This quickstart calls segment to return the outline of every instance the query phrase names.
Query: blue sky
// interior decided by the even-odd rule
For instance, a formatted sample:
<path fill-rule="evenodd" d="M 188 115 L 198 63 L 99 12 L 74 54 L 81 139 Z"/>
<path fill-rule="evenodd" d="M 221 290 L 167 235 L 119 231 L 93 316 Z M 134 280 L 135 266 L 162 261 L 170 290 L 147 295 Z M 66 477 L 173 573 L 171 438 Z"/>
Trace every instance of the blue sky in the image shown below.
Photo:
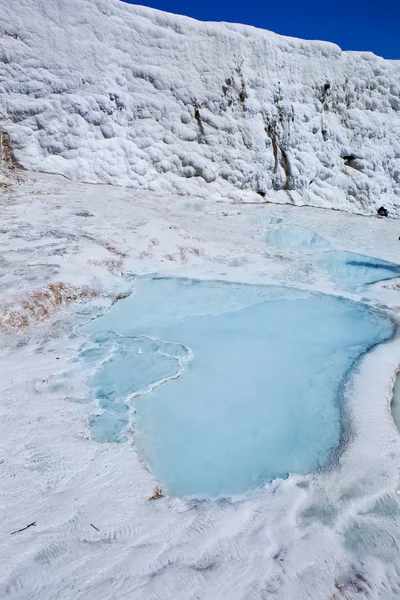
<path fill-rule="evenodd" d="M 345 50 L 368 50 L 386 58 L 400 59 L 400 0 L 330 0 L 323 2 L 319 0 L 303 0 L 267 1 L 247 0 L 243 1 L 233 0 L 199 0 L 195 3 L 182 0 L 148 0 L 132 2 L 175 13 L 182 14 L 203 20 L 240 22 L 271 30 L 281 34 L 308 39 L 318 39 L 332 41 Z"/>

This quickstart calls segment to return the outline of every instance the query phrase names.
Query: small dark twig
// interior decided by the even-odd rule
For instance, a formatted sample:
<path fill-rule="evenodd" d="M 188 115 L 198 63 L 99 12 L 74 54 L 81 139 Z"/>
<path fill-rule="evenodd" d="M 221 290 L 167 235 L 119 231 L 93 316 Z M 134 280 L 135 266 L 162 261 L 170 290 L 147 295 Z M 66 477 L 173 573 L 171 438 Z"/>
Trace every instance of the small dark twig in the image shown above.
<path fill-rule="evenodd" d="M 95 526 L 91 523 L 90 524 L 93 528 L 99 532 L 101 531 Z"/>
<path fill-rule="evenodd" d="M 36 521 L 27 525 L 27 526 L 17 530 L 10 533 L 10 535 L 21 532 L 33 526 L 36 526 Z"/>

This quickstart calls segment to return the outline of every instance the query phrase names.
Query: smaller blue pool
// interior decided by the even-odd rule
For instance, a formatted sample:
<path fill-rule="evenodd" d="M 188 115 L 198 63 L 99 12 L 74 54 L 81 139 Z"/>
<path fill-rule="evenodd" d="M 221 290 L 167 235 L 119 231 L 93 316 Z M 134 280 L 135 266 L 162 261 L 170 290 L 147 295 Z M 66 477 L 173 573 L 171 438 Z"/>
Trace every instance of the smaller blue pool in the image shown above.
<path fill-rule="evenodd" d="M 313 260 L 322 268 L 327 271 L 330 277 L 343 289 L 349 291 L 355 291 L 357 288 L 381 281 L 392 279 L 400 276 L 400 266 L 383 260 L 359 254 L 352 253 L 344 251 L 330 251 L 316 255 Z"/>
<path fill-rule="evenodd" d="M 268 245 L 273 246 L 314 247 L 316 246 L 323 247 L 329 246 L 328 241 L 317 233 L 305 228 L 298 226 L 281 226 L 265 231 L 263 235 L 263 239 Z"/>

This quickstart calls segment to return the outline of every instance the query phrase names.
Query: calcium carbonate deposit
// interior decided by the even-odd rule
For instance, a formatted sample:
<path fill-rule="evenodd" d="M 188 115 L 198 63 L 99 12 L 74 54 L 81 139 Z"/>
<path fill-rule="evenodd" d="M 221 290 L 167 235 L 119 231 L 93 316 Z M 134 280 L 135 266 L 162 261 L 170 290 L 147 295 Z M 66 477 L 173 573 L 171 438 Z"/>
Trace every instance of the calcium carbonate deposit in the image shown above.
<path fill-rule="evenodd" d="M 204 23 L 113 0 L 0 0 L 0 598 L 12 600 L 400 600 L 400 336 L 400 64 L 367 53 L 343 52 L 333 44 L 292 39 L 241 25 Z M 382 204 L 390 218 L 376 215 Z"/>
<path fill-rule="evenodd" d="M 400 64 L 366 53 L 344 52 L 331 43 L 291 39 L 247 26 L 201 22 L 111 0 L 19 0 L 17 5 L 7 0 L 0 0 L 0 126 L 5 130 L 19 162 L 28 169 L 58 173 L 87 182 L 102 182 L 163 192 L 252 201 L 263 198 L 278 202 L 337 208 L 370 215 L 383 202 L 392 214 L 398 214 L 400 198 Z"/>

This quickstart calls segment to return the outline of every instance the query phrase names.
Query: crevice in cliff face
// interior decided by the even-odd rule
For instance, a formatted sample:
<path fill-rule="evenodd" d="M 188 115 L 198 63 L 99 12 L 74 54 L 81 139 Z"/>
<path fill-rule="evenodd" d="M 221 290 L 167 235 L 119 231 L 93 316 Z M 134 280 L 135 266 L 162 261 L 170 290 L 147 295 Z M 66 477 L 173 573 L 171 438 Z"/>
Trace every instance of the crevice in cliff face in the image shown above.
<path fill-rule="evenodd" d="M 235 65 L 230 74 L 226 77 L 222 86 L 222 97 L 220 101 L 220 111 L 223 112 L 231 107 L 234 109 L 238 107 L 241 109 L 242 113 L 244 113 L 246 109 L 245 104 L 248 97 L 248 91 L 245 78 L 242 67 L 244 59 L 235 58 Z"/>
<path fill-rule="evenodd" d="M 292 175 L 289 157 L 287 151 L 283 146 L 283 144 L 278 144 L 278 136 L 276 128 L 276 123 L 270 123 L 264 128 L 271 140 L 274 159 L 274 174 L 277 175 L 279 165 L 281 166 L 285 174 L 285 182 L 282 184 L 277 178 L 273 183 L 273 189 L 276 191 L 283 189 L 284 190 L 289 190 L 293 189 L 292 179 Z"/>
<path fill-rule="evenodd" d="M 320 91 L 319 97 L 320 103 L 321 101 L 323 111 L 328 111 L 329 109 L 329 103 L 331 92 L 331 85 L 329 82 L 325 82 Z"/>
<path fill-rule="evenodd" d="M 199 107 L 196 103 L 195 105 L 195 109 L 194 114 L 198 127 L 199 133 L 198 138 L 198 142 L 203 144 L 205 135 L 204 126 L 201 117 Z"/>
<path fill-rule="evenodd" d="M 0 134 L 1 132 L 0 141 L 0 165 L 3 160 L 7 168 L 14 169 L 23 169 L 22 165 L 19 162 L 15 157 L 14 152 L 13 152 L 8 134 L 0 128 Z"/>
<path fill-rule="evenodd" d="M 245 107 L 245 102 L 248 96 L 246 89 L 246 86 L 244 76 L 242 69 L 243 60 L 236 68 L 236 72 L 239 78 L 240 82 L 240 86 L 238 91 L 238 95 L 239 101 L 242 111 L 244 111 Z"/>
<path fill-rule="evenodd" d="M 359 171 L 363 171 L 359 160 L 358 157 L 353 154 L 348 154 L 346 155 L 341 155 L 341 157 L 344 162 L 345 166 L 347 166 Z"/>
<path fill-rule="evenodd" d="M 292 188 L 292 176 L 290 162 L 286 150 L 282 148 L 280 148 L 280 163 L 285 173 L 286 179 L 282 189 L 287 190 L 291 190 Z"/>
<path fill-rule="evenodd" d="M 275 124 L 271 123 L 270 123 L 264 128 L 266 133 L 267 133 L 271 140 L 274 159 L 274 173 L 277 173 L 279 163 L 278 154 L 278 146 L 277 141 L 276 128 Z"/>
<path fill-rule="evenodd" d="M 271 141 L 274 160 L 274 177 L 272 182 L 272 186 L 275 191 L 282 190 L 293 190 L 293 178 L 288 150 L 290 146 L 290 142 L 291 126 L 294 121 L 294 107 L 284 101 L 280 81 L 274 93 L 273 98 L 273 102 L 275 109 L 275 114 L 272 119 L 266 115 L 264 117 L 264 128 Z"/>

